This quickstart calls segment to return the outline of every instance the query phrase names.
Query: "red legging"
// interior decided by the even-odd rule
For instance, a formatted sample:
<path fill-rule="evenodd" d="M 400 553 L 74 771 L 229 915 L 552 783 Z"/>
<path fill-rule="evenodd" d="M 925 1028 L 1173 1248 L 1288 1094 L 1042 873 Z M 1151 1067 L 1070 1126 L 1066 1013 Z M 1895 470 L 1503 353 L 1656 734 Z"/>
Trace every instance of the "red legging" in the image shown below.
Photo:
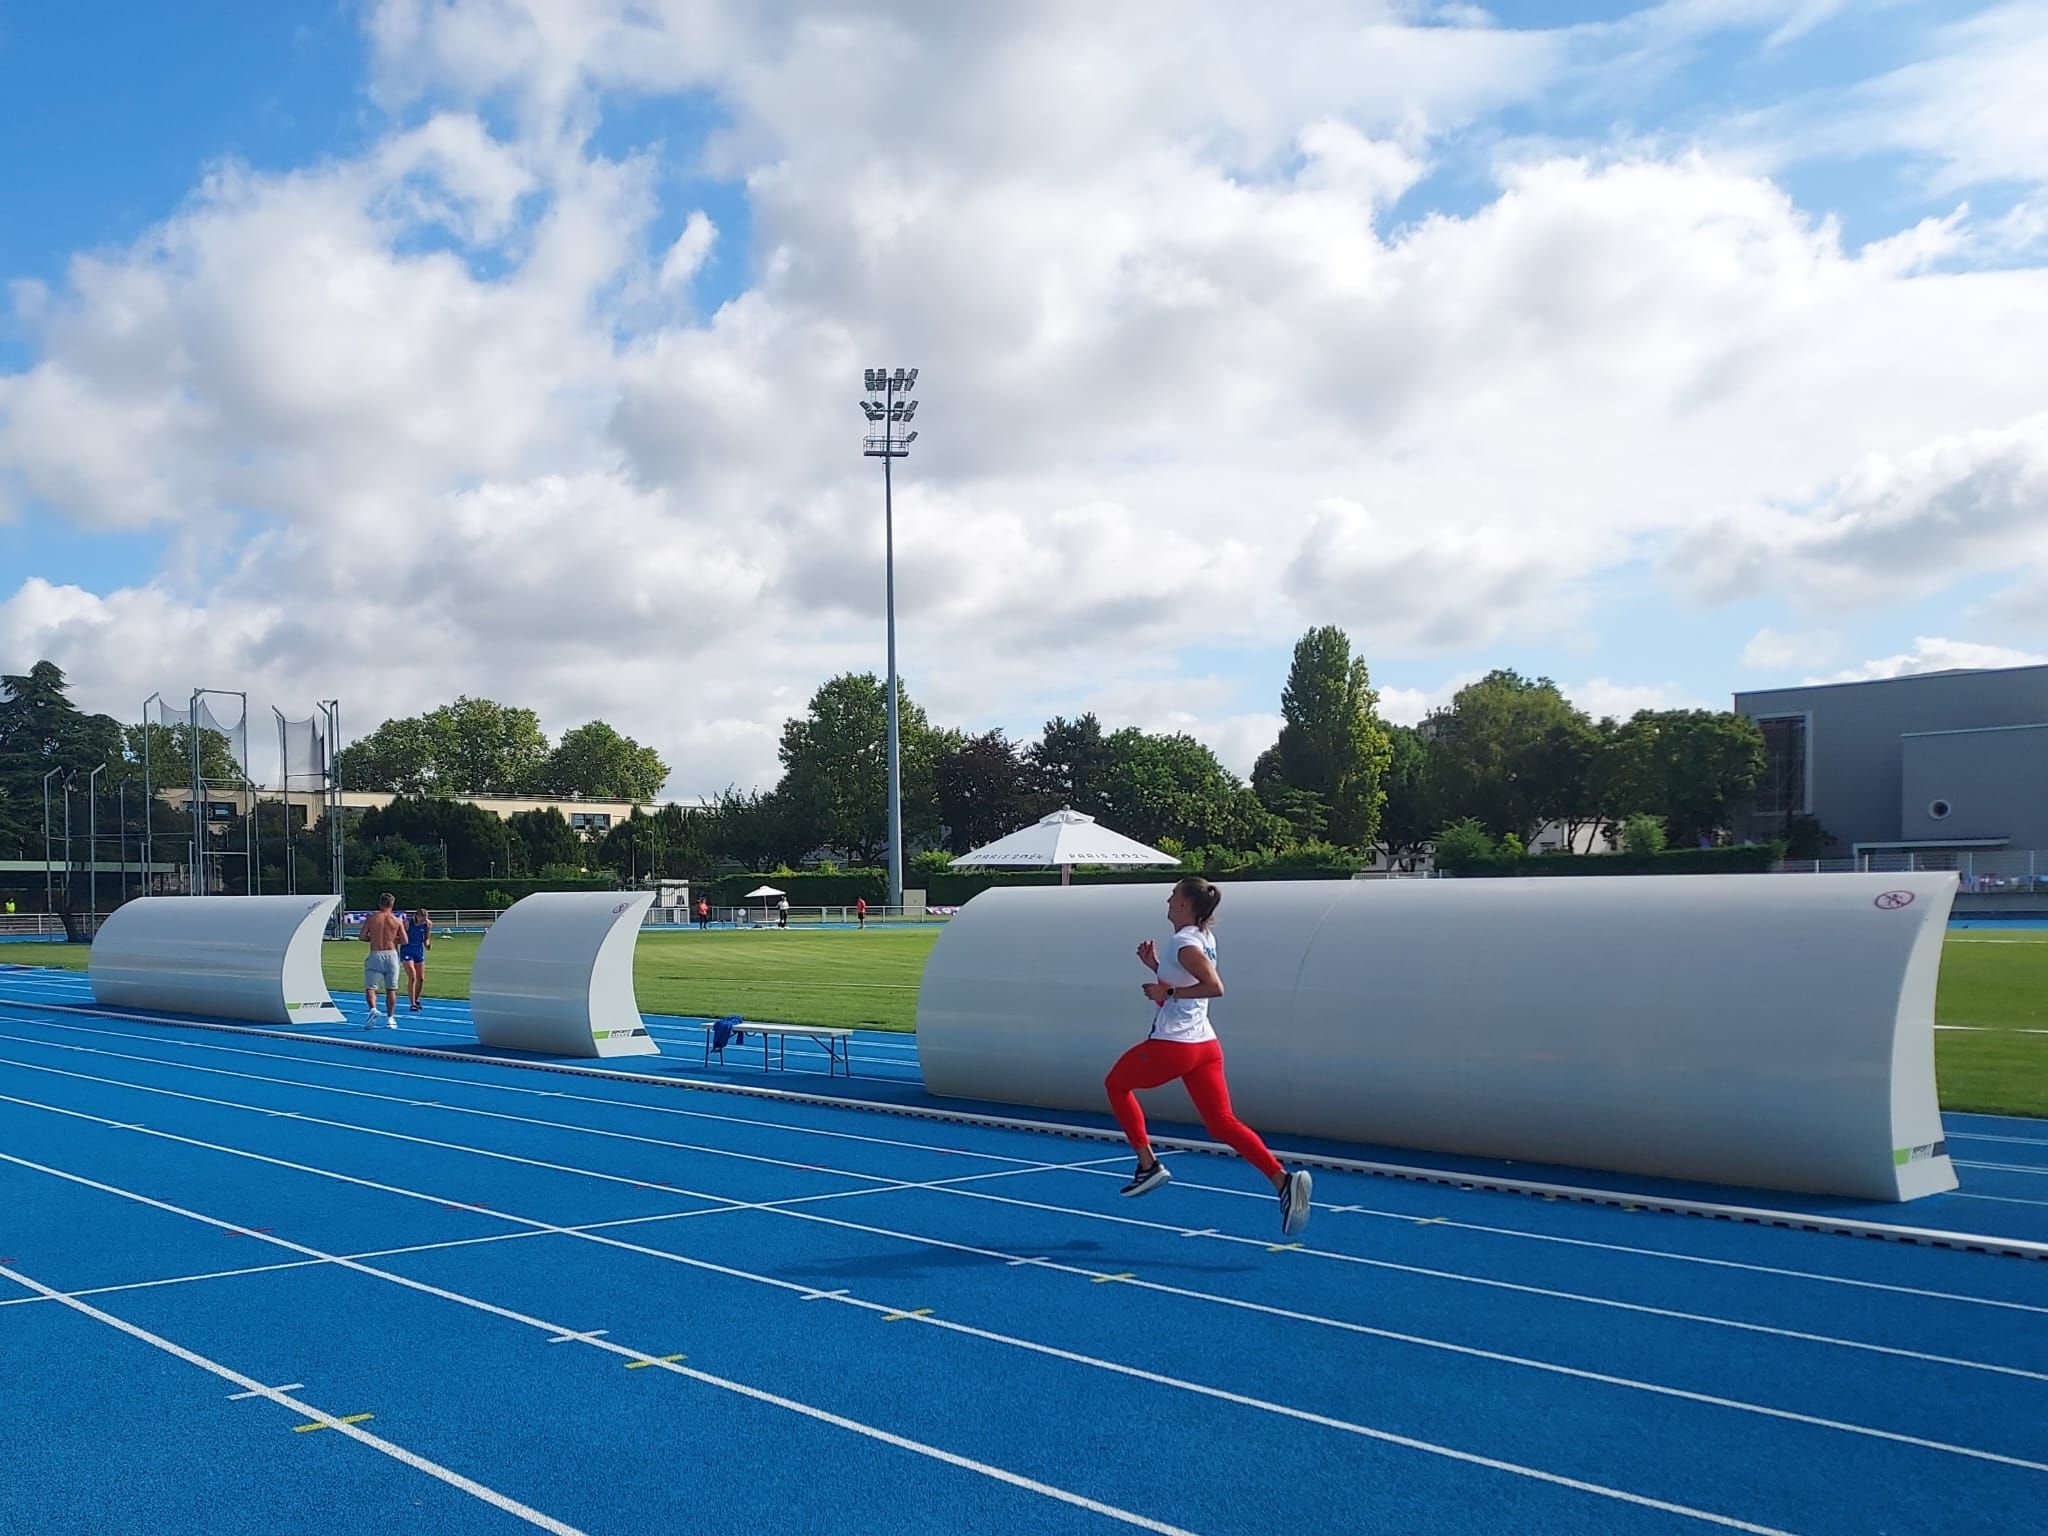
<path fill-rule="evenodd" d="M 1232 1148 L 1271 1180 L 1281 1175 L 1281 1166 L 1256 1133 L 1237 1118 L 1231 1108 L 1220 1043 L 1214 1039 L 1198 1042 L 1146 1039 L 1121 1056 L 1105 1079 L 1110 1108 L 1135 1149 L 1148 1146 L 1145 1119 L 1133 1090 L 1154 1088 L 1181 1079 L 1209 1134 Z"/>

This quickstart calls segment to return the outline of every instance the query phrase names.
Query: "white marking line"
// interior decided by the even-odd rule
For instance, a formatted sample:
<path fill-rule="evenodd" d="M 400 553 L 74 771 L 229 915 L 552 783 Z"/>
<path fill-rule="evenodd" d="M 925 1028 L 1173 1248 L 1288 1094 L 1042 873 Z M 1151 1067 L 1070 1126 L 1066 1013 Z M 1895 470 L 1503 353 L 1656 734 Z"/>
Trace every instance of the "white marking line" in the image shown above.
<path fill-rule="evenodd" d="M 1112 1274 L 1042 1258 L 1026 1259 L 976 1245 L 946 1241 L 811 1213 L 790 1213 L 808 1221 L 865 1234 L 1006 1261 L 1010 1266 L 1027 1265 L 1100 1283 L 1112 1281 L 1161 1294 L 1453 1354 L 1774 1419 L 2048 1473 L 2048 1464 L 1864 1425 L 1466 1345 L 1199 1290 L 1139 1279 L 1129 1273 Z"/>
<path fill-rule="evenodd" d="M 2046 1382 L 2048 1375 L 2017 1367 L 1644 1304 L 1291 1244 L 1283 1249 L 1300 1255 L 1633 1313 Z M 1028 1167 L 903 1186 L 1056 1214 L 1180 1235 L 1187 1230 L 1175 1225 L 998 1195 L 959 1186 L 1034 1170 Z M 593 1170 L 306 1115 L 304 1123 L 586 1177 L 603 1182 L 642 1186 L 642 1182 Z M 242 1103 L 0 1058 L 0 1065 L 246 1112 L 259 1109 Z M 445 1202 L 446 1197 L 427 1195 L 165 1131 L 148 1131 L 150 1135 L 409 1196 Z M 769 1202 L 750 1207 L 714 1194 L 668 1183 L 657 1186 L 668 1193 L 722 1203 L 719 1210 L 762 1209 L 780 1215 L 791 1201 Z M 103 1117 L 0 1093 L 0 1100 L 105 1124 Z M 1213 1240 L 1279 1251 L 1268 1240 L 1219 1232 Z M 812 1201 L 891 1191 L 891 1185 L 811 1197 Z M 479 1213 L 516 1221 L 487 1207 L 470 1206 Z"/>
<path fill-rule="evenodd" d="M 800 1171 L 827 1174 L 901 1188 L 917 1187 L 888 1175 L 871 1174 L 824 1164 L 784 1159 L 732 1149 L 590 1127 L 578 1123 L 518 1115 L 477 1107 L 403 1099 L 397 1096 L 197 1064 L 92 1047 L 38 1041 L 0 1032 L 0 1039 L 42 1048 L 277 1086 L 301 1088 L 305 1091 L 437 1109 L 452 1113 L 541 1127 L 674 1150 L 710 1154 L 726 1160 L 761 1164 Z M 1039 1163 L 1016 1171 L 1053 1170 L 1127 1160 L 1122 1154 L 1078 1163 Z M 259 1112 L 278 1118 L 308 1118 L 299 1111 L 264 1108 Z"/>
<path fill-rule="evenodd" d="M 2013 1136 L 1985 1133 L 1949 1132 L 1946 1139 L 1953 1141 L 1961 1140 L 1982 1141 L 2031 1146 L 2048 1150 L 2048 1135 L 2036 1136 Z"/>
<path fill-rule="evenodd" d="M 579 1333 L 567 1333 L 547 1339 L 546 1343 L 552 1345 L 574 1342 L 588 1342 L 606 1336 L 610 1330 L 598 1329 Z"/>
<path fill-rule="evenodd" d="M 1956 1166 L 1969 1168 L 2020 1173 L 2036 1175 L 2048 1175 L 2048 1166 L 2032 1165 L 2020 1165 L 1986 1162 L 1958 1162 Z"/>
<path fill-rule="evenodd" d="M 228 1400 L 237 1401 L 266 1396 L 271 1393 L 289 1392 L 303 1389 L 304 1383 L 295 1382 L 270 1388 L 262 1388 L 229 1394 Z M 47 1299 L 60 1300 L 64 1298 L 54 1296 Z"/>
<path fill-rule="evenodd" d="M 1937 1024 L 1932 1027 L 1937 1031 L 1978 1032 L 2033 1036 L 2048 1036 L 2048 1029 L 2020 1027 L 1951 1025 Z"/>
<path fill-rule="evenodd" d="M 1991 1452 L 1910 1435 L 1682 1389 L 1457 1344 L 1294 1311 L 1188 1289 L 1137 1282 L 1164 1294 L 1204 1301 L 1407 1344 L 1425 1347 L 1608 1385 L 1801 1424 L 1981 1460 L 2047 1472 L 2048 1465 Z M 1105 1277 L 1092 1270 L 1055 1263 L 1042 1256 L 1022 1257 L 968 1245 L 793 1210 L 777 1212 L 817 1223 L 929 1247 L 1001 1259 L 1011 1266 L 1034 1265 L 1099 1281 Z M 846 1298 L 847 1292 L 826 1293 L 768 1276 L 603 1237 L 592 1237 L 588 1240 L 731 1277 L 798 1293 L 802 1300 Z M 935 1318 L 928 1321 L 982 1338 L 1064 1358 L 1086 1359 L 1049 1346 Z M 339 1180 L 429 1201 L 436 1196 L 328 1171 L 305 1169 Z M 200 1142 L 191 1143 L 266 1163 L 297 1169 L 302 1166 L 257 1153 Z M 583 1233 L 508 1213 L 489 1212 L 501 1219 L 575 1236 Z M 1126 1373 L 1137 1373 L 1154 1380 L 1153 1374 L 1112 1362 L 1101 1362 L 1103 1368 Z M 1986 1366 L 1981 1368 L 2043 1380 L 2047 1377 L 2009 1367 Z M 885 1304 L 851 1300 L 847 1304 L 879 1310 Z M 56 1112 L 90 1120 L 99 1118 L 60 1108 Z M 890 1307 L 890 1317 L 921 1315 Z M 1221 1391 L 1187 1382 L 1188 1389 L 1200 1392 Z M 1860 1346 L 1891 1353 L 1915 1353 L 1876 1346 Z M 1272 1410 L 1290 1415 L 1296 1411 L 1274 1403 Z M 179 1142 L 192 1139 L 159 1133 Z M 1156 1378 L 1179 1386 L 1178 1378 Z M 1130 1222 L 1134 1225 L 1158 1227 L 1156 1223 Z M 1751 1324 L 1764 1332 L 1784 1332 Z M 1660 1311 L 1630 1306 L 1628 1310 Z M 1943 1357 L 1915 1356 L 1915 1358 L 1938 1359 Z M 1532 1288 L 1515 1286 L 1510 1289 L 1527 1290 Z M 1248 1402 L 1264 1403 L 1257 1399 L 1243 1399 Z M 1132 1284 L 1126 1276 L 1115 1277 Z M 1237 1401 L 1239 1395 L 1227 1394 Z"/>
<path fill-rule="evenodd" d="M 585 1336 L 575 1342 L 815 1420 L 1076 1507 L 1164 1536 L 1195 1536 L 1192 1532 L 915 1440 L 794 1400 L 600 1338 Z M 574 1333 L 566 1327 L 473 1297 L 280 1238 L 266 1236 L 263 1240 L 290 1251 L 554 1335 Z M 227 1222 L 139 1193 L 1 1152 L 0 1159 L 73 1183 L 218 1228 L 231 1228 Z M 213 1365 L 163 1341 L 163 1346 L 246 1387 L 268 1392 L 260 1383 Z M 158 1341 L 78 1300 L 49 1295 L 125 1330 Z M 348 1432 L 355 1427 L 280 1397 L 294 1408 Z M 0 1267 L 0 1274 L 45 1293 L 49 1289 Z M 582 1536 L 572 1528 L 551 1522 L 545 1527 L 566 1536 Z M 385 1443 L 363 1431 L 354 1436 L 383 1449 Z M 537 1230 L 548 1230 L 547 1223 L 531 1222 Z M 504 1506 L 516 1512 L 524 1508 L 507 1502 Z M 1763 1531 L 1762 1527 L 1738 1526 L 1746 1530 Z M 546 1516 L 535 1516 L 536 1523 L 548 1521 Z"/>
<path fill-rule="evenodd" d="M 0 1276 L 92 1319 L 245 1389 L 248 1395 L 264 1397 L 335 1430 L 380 1453 L 557 1536 L 583 1536 L 577 1529 L 390 1441 L 289 1395 L 290 1389 L 277 1389 L 74 1297 L 56 1291 L 2 1265 Z"/>
<path fill-rule="evenodd" d="M 1960 1190 L 1949 1192 L 1947 1198 L 1966 1199 L 2038 1207 L 2048 1206 L 2048 1200 L 2040 1200 L 2018 1197 L 1992 1195 Z"/>
<path fill-rule="evenodd" d="M 1447 1221 L 1446 1226 L 1500 1236 L 1644 1256 L 1854 1288 L 1878 1290 L 2010 1310 L 2048 1313 L 2048 1308 L 1964 1293 L 1934 1290 L 1666 1250 L 1606 1242 L 1488 1224 Z M 656 1104 L 639 1104 L 598 1095 L 569 1093 L 480 1080 L 460 1086 L 507 1094 L 564 1099 L 609 1110 L 665 1115 L 789 1134 L 924 1151 L 936 1150 L 934 1144 Z M 54 1023 L 47 1027 L 71 1033 L 160 1045 L 186 1051 L 256 1057 L 270 1063 L 281 1060 L 274 1051 L 133 1034 L 122 1031 Z M 419 1073 L 352 1062 L 295 1056 L 281 1059 L 319 1069 L 419 1081 Z M 1115 1157 L 1049 1166 L 1003 1154 L 970 1149 L 954 1149 L 955 1155 L 1031 1168 L 1068 1168 L 1102 1178 L 1094 1164 L 1118 1161 Z M 1268 1202 L 1270 1195 L 1184 1179 L 1176 1180 L 1182 1188 Z M 1317 1209 L 1365 1214 L 1406 1221 L 1411 1214 L 1359 1205 L 1319 1205 Z M 252 1074 L 261 1080 L 301 1087 L 314 1092 L 347 1092 L 339 1087 L 295 1078 Z M 446 1107 L 430 1101 L 405 1100 L 413 1106 Z M 2000 1138 L 2048 1144 L 2047 1138 Z M 147 1061 L 176 1064 L 162 1058 L 146 1057 Z"/>
<path fill-rule="evenodd" d="M 1975 1295 L 1678 1252 L 1444 1218 L 1435 1224 L 1456 1230 L 1672 1261 L 1956 1303 L 2048 1315 L 2048 1306 Z M 1317 1203 L 1317 1212 L 1356 1214 L 1414 1225 L 1414 1214 L 1362 1205 Z M 1271 1194 L 1203 1183 L 1189 1179 L 1175 1179 L 1175 1188 L 1271 1204 Z M 1072 1171 L 1101 1178 L 1117 1178 L 1121 1175 L 1079 1165 L 1069 1165 Z M 1183 1236 L 1221 1235 L 1213 1229 L 1183 1232 Z"/>
<path fill-rule="evenodd" d="M 733 1081 L 664 1076 L 554 1062 L 533 1062 L 348 1037 L 295 1033 L 273 1026 L 246 1026 L 168 1015 L 143 1017 L 66 1004 L 70 1015 L 259 1037 L 321 1047 L 336 1046 L 500 1069 L 540 1071 L 677 1090 L 715 1092 L 779 1102 L 1096 1141 L 1121 1142 L 1120 1132 L 1072 1123 L 988 1114 L 753 1085 Z M 1474 1190 L 1535 1194 L 1605 1206 L 1632 1200 L 1632 1209 L 1717 1217 L 1767 1226 L 1981 1250 L 2005 1255 L 2048 1259 L 2048 1243 L 1691 1199 L 1626 1194 L 1622 1191 L 1307 1153 L 1281 1147 L 1275 1155 L 1313 1168 L 1370 1174 Z M 1154 1148 L 1231 1156 L 1221 1144 L 1176 1136 L 1154 1136 Z M 32 1007 L 0 998 L 0 1007 Z"/>

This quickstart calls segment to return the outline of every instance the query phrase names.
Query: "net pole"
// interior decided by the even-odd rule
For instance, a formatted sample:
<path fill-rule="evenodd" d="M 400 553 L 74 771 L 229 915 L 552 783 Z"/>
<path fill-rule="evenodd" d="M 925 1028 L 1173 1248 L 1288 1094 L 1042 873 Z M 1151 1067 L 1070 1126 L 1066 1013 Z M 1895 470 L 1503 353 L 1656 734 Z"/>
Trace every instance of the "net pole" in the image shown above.
<path fill-rule="evenodd" d="M 143 870 L 142 894 L 149 894 L 149 884 L 153 861 L 153 813 L 155 801 L 151 773 L 151 744 L 161 710 L 162 698 L 160 693 L 154 693 L 144 702 L 142 743 L 143 749 L 143 814 L 144 824 L 141 837 Z"/>
<path fill-rule="evenodd" d="M 257 787 L 254 782 L 251 768 L 248 694 L 244 691 L 236 695 L 241 702 L 241 723 L 239 728 L 242 746 L 241 778 L 243 792 L 246 796 L 247 817 L 245 821 L 245 889 L 251 895 L 261 895 L 260 865 L 258 855 L 260 845 L 257 836 L 259 815 Z"/>
<path fill-rule="evenodd" d="M 201 691 L 195 689 L 190 699 L 188 724 L 191 780 L 192 861 L 189 891 L 194 896 L 205 894 L 204 844 L 204 812 L 200 749 L 199 715 Z"/>
<path fill-rule="evenodd" d="M 280 751 L 280 781 L 284 809 L 283 830 L 285 878 L 285 893 L 291 894 L 296 892 L 294 855 L 291 820 L 291 776 L 289 768 L 289 747 L 287 727 L 281 711 L 272 706 L 277 723 Z"/>

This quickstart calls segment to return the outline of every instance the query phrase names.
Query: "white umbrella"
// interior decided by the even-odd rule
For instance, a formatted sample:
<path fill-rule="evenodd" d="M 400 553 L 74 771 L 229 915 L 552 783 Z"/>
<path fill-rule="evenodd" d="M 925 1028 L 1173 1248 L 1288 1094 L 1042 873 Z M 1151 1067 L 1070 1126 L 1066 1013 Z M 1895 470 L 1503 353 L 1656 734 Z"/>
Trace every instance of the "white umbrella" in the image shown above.
<path fill-rule="evenodd" d="M 778 888 L 765 885 L 747 893 L 743 900 L 748 900 L 759 897 L 764 899 L 764 923 L 767 913 L 766 898 L 783 896 L 785 892 Z"/>
<path fill-rule="evenodd" d="M 952 859 L 952 867 L 987 867 L 1062 868 L 1062 884 L 1069 883 L 1073 865 L 1178 866 L 1180 859 L 1103 827 L 1089 816 L 1064 807 L 1024 829 Z"/>

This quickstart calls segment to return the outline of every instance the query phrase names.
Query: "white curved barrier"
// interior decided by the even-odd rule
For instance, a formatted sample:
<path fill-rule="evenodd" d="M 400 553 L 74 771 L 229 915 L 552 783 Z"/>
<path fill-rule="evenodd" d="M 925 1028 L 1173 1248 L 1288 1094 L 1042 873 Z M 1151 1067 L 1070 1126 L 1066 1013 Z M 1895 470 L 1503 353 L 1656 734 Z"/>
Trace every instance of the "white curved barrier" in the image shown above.
<path fill-rule="evenodd" d="M 1904 1200 L 1956 1187 L 1934 1093 L 1933 1007 L 1940 952 L 1956 885 L 1955 876 L 1842 874 L 1227 883 L 1216 927 L 1226 997 L 1212 1005 L 1239 1113 L 1259 1130 L 1868 1199 Z M 1104 1110 L 1102 1078 L 1121 1049 L 1146 1035 L 1152 1015 L 1133 950 L 1141 938 L 1167 941 L 1166 885 L 990 889 L 951 920 L 930 956 L 919 997 L 917 1041 L 926 1085 L 936 1094 L 1056 1108 Z M 1196 1117 L 1176 1084 L 1144 1098 L 1151 1112 L 1184 1122 Z"/>
<path fill-rule="evenodd" d="M 276 1024 L 340 1023 L 344 1019 L 327 990 L 321 967 L 323 932 L 338 899 L 331 895 L 153 897 L 128 901 L 104 919 L 92 943 L 88 975 L 95 1000 L 102 1005 Z"/>
<path fill-rule="evenodd" d="M 652 893 L 535 893 L 518 901 L 495 921 L 478 950 L 470 982 L 470 1005 L 479 1041 L 489 1046 L 561 1056 L 612 1057 L 660 1053 L 638 1012 L 632 973 L 634 949 L 643 915 L 654 900 Z"/>

